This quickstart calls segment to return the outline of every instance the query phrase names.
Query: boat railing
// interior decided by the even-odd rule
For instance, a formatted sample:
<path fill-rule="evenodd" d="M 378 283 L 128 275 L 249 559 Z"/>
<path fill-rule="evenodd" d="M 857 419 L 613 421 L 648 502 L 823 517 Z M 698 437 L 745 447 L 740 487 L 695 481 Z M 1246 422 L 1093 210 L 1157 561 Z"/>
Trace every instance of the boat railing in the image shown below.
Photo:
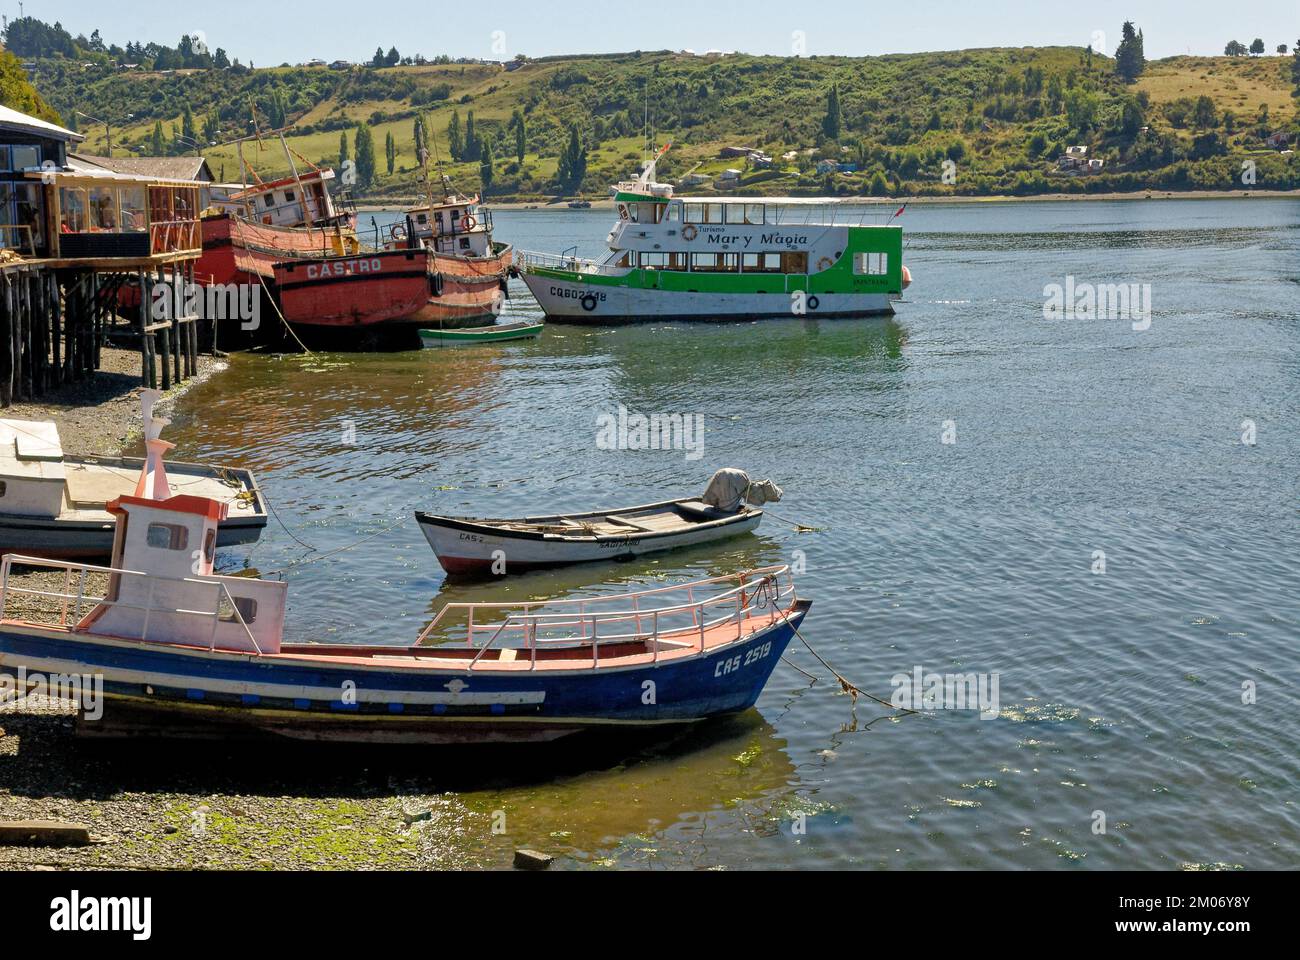
<path fill-rule="evenodd" d="M 741 639 L 747 625 L 753 628 L 755 620 L 774 623 L 797 596 L 790 567 L 779 565 L 692 582 L 603 597 L 550 601 L 527 601 L 504 603 L 453 603 L 445 605 L 417 639 L 417 646 L 426 644 L 444 622 L 465 613 L 465 644 L 474 650 L 469 669 L 479 666 L 490 650 L 513 649 L 526 654 L 530 670 L 536 666 L 538 652 L 551 648 L 590 648 L 592 668 L 599 665 L 601 647 L 624 643 L 648 643 L 655 663 L 663 649 L 685 649 L 700 654 L 715 646 Z M 658 602 L 675 593 L 683 596 L 670 602 Z M 701 589 L 713 590 L 708 596 L 696 598 Z M 616 609 L 592 609 L 614 603 Z M 736 627 L 732 638 L 729 625 Z"/>
<path fill-rule="evenodd" d="M 531 268 L 557 269 L 590 275 L 621 276 L 627 272 L 626 268 L 619 267 L 613 264 L 569 255 L 559 255 L 519 250 L 516 254 L 516 260 L 520 269 L 527 270 Z"/>
<path fill-rule="evenodd" d="M 8 603 L 12 595 L 40 597 L 55 601 L 59 604 L 58 620 L 52 624 L 76 631 L 82 622 L 84 613 L 100 607 L 133 610 L 143 613 L 138 641 L 176 643 L 175 637 L 160 641 L 149 638 L 150 621 L 158 614 L 211 620 L 208 650 L 217 650 L 217 631 L 221 622 L 238 622 L 256 655 L 264 654 L 224 579 L 189 577 L 181 578 L 165 577 L 138 571 L 43 558 L 27 557 L 9 554 L 0 561 L 0 619 L 8 620 Z M 107 596 L 97 596 L 87 592 L 88 579 L 93 573 L 114 578 L 142 578 L 148 582 L 145 602 L 138 603 Z M 156 594 L 159 584 L 212 587 L 212 610 L 196 609 L 157 602 Z M 10 583 L 12 567 L 16 566 L 64 571 L 62 590 L 41 589 Z M 77 578 L 76 593 L 72 592 L 74 574 Z M 22 620 L 34 623 L 25 615 Z"/>

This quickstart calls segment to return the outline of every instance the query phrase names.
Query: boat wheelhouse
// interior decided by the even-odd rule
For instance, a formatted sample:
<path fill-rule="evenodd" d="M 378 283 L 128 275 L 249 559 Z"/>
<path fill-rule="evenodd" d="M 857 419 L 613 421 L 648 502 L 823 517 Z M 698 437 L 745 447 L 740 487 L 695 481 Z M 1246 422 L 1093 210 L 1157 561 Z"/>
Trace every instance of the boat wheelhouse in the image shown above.
<path fill-rule="evenodd" d="M 406 246 L 414 242 L 436 253 L 450 256 L 483 258 L 495 256 L 504 245 L 494 243 L 492 235 L 493 225 L 491 212 L 478 197 L 465 197 L 449 190 L 441 202 L 431 202 L 406 210 L 405 221 L 393 224 L 389 229 L 392 245 Z"/>
<path fill-rule="evenodd" d="M 572 322 L 611 323 L 650 319 L 718 320 L 799 316 L 858 316 L 893 312 L 893 304 L 911 278 L 902 261 L 902 229 L 889 217 L 886 223 L 867 223 L 882 218 L 876 207 L 834 199 L 718 197 L 674 197 L 671 185 L 654 183 L 654 160 L 637 180 L 619 183 L 615 196 L 618 220 L 606 240 L 611 252 L 600 261 L 520 252 L 520 271 L 547 315 Z"/>

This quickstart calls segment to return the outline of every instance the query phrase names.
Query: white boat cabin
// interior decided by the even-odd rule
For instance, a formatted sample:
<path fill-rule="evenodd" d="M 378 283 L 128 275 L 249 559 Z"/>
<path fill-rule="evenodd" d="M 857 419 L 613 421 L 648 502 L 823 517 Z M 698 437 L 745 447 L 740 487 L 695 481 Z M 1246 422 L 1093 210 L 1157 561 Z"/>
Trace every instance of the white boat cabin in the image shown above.
<path fill-rule="evenodd" d="M 328 183 L 335 175 L 332 169 L 316 169 L 294 176 L 258 183 L 222 196 L 213 196 L 213 206 L 226 212 L 267 225 L 285 227 L 331 226 L 347 214 L 339 209 L 330 193 Z"/>
<path fill-rule="evenodd" d="M 445 255 L 468 257 L 488 257 L 494 254 L 491 211 L 481 204 L 479 197 L 471 198 L 453 194 L 447 196 L 443 202 L 413 208 L 407 211 L 405 224 L 395 224 L 390 235 L 396 245 L 420 246 Z"/>
<path fill-rule="evenodd" d="M 116 518 L 109 587 L 104 597 L 79 623 L 77 629 L 102 636 L 263 654 L 279 652 L 283 631 L 287 583 L 213 574 L 219 524 L 228 517 L 227 502 L 191 494 L 173 495 L 163 461 L 165 453 L 174 445 L 159 436 L 169 420 L 152 416 L 153 405 L 161 394 L 154 390 L 142 391 L 147 454 L 133 495 L 117 496 L 106 508 Z"/>

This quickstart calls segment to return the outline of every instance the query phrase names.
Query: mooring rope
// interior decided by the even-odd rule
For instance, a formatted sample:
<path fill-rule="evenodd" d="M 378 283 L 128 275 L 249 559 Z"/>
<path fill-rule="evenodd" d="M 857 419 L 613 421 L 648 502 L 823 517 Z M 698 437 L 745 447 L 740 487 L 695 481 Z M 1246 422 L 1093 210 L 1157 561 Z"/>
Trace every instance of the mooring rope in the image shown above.
<path fill-rule="evenodd" d="M 840 684 L 842 689 L 851 696 L 855 705 L 858 695 L 863 696 L 893 710 L 897 710 L 905 714 L 917 714 L 918 711 L 903 707 L 898 707 L 891 703 L 869 693 L 847 679 L 841 674 L 812 647 L 802 635 L 797 626 L 791 623 L 785 611 L 777 608 L 785 623 L 792 628 L 793 632 L 817 661 L 831 673 Z M 807 676 L 813 676 L 782 656 L 782 660 L 799 670 Z"/>

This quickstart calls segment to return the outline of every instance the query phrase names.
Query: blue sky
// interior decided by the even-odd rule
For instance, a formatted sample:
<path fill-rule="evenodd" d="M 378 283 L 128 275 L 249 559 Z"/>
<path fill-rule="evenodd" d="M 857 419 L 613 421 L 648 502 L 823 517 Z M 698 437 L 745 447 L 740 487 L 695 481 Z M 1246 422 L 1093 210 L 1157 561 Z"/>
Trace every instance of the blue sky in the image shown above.
<path fill-rule="evenodd" d="M 1233 3 L 1187 0 L 1061 2 L 1057 0 L 915 0 L 911 2 L 755 0 L 668 0 L 646 4 L 595 2 L 591 0 L 496 0 L 474 3 L 439 0 L 317 0 L 311 3 L 279 0 L 106 4 L 101 0 L 32 0 L 23 4 L 24 13 L 51 22 L 58 20 L 75 36 L 99 28 L 107 42 L 125 43 L 129 39 L 175 43 L 183 33 L 202 32 L 210 46 L 260 66 L 320 58 L 367 60 L 377 47 L 397 46 L 400 52 L 505 59 L 521 52 L 530 56 L 651 49 L 718 49 L 788 56 L 800 42 L 806 54 L 867 55 L 990 46 L 1085 45 L 1104 36 L 1105 52 L 1113 54 L 1123 20 L 1132 18 L 1143 30 L 1149 59 L 1185 53 L 1220 54 L 1227 41 L 1263 38 L 1269 52 L 1300 39 L 1300 0 L 1254 0 Z M 20 14 L 17 1 L 0 0 L 0 12 L 12 18 Z"/>

